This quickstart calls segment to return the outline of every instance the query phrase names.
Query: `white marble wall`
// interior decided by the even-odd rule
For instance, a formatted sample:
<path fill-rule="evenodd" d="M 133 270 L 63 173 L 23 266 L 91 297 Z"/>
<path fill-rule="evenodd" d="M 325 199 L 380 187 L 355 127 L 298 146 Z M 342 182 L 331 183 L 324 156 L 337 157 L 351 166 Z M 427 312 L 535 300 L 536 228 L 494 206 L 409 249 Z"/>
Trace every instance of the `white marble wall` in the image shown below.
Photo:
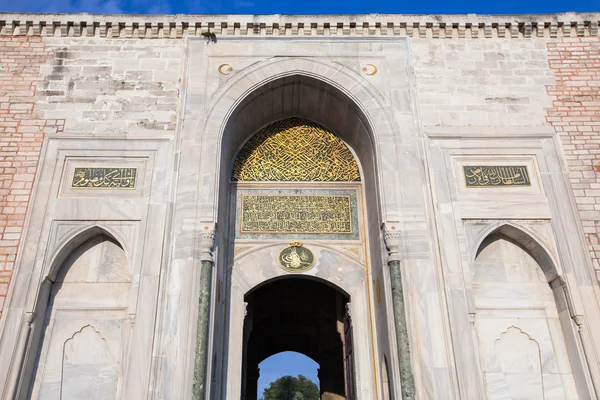
<path fill-rule="evenodd" d="M 539 374 L 561 375 L 562 385 L 547 386 L 549 397 L 572 394 L 571 374 L 579 398 L 597 398 L 600 333 L 599 293 L 575 208 L 558 139 L 544 121 L 544 107 L 549 106 L 544 86 L 551 82 L 545 59 L 545 38 L 436 39 L 369 36 L 241 37 L 231 36 L 207 45 L 202 38 L 147 39 L 84 37 L 47 37 L 51 49 L 72 55 L 56 57 L 65 64 L 48 64 L 43 72 L 61 79 L 48 79 L 47 98 L 35 107 L 48 119 L 65 119 L 65 131 L 47 139 L 41 159 L 28 225 L 0 327 L 0 382 L 2 399 L 27 397 L 18 385 L 26 352 L 40 338 L 29 328 L 44 321 L 38 298 L 49 295 L 49 283 L 72 250 L 95 234 L 106 231 L 120 242 L 130 267 L 130 295 L 121 299 L 132 331 L 123 364 L 112 364 L 99 347 L 96 367 L 106 373 L 105 387 L 113 389 L 115 367 L 119 374 L 116 397 L 128 399 L 186 399 L 191 397 L 200 257 L 198 232 L 217 228 L 209 350 L 210 392 L 213 399 L 236 398 L 238 385 L 239 333 L 244 292 L 283 271 L 269 268 L 253 277 L 234 261 L 227 214 L 230 189 L 227 178 L 235 150 L 257 129 L 274 119 L 296 113 L 334 129 L 356 153 L 366 180 L 363 187 L 365 236 L 359 264 L 363 275 L 352 284 L 342 281 L 357 274 L 327 276 L 353 295 L 352 304 L 366 327 L 358 328 L 363 343 L 372 342 L 372 347 L 359 349 L 362 399 L 384 398 L 383 358 L 387 358 L 392 395 L 399 394 L 399 375 L 392 321 L 390 284 L 380 230 L 382 222 L 402 232 L 402 261 L 414 374 L 419 399 L 482 399 L 497 392 L 485 377 L 500 373 L 530 374 L 534 392 Z M 519 347 L 534 358 L 535 346 L 523 338 L 529 327 L 492 329 L 480 322 L 487 318 L 473 284 L 477 279 L 476 250 L 487 235 L 500 228 L 528 251 L 555 288 L 553 304 L 543 282 L 534 282 L 551 313 L 537 319 L 551 322 L 538 347 L 545 356 L 554 355 L 554 367 L 515 367 L 512 357 L 488 363 L 498 353 L 496 338 L 507 332 L 499 346 Z M 78 161 L 138 166 L 140 189 L 132 192 L 73 193 L 65 183 L 71 167 Z M 465 190 L 459 166 L 473 162 L 524 163 L 535 171 L 531 188 Z M 97 329 L 82 328 L 84 319 L 65 318 L 64 333 L 80 330 L 68 346 L 97 342 L 98 333 L 115 339 L 124 327 L 102 328 L 101 318 L 89 313 Z M 292 82 L 284 89 L 275 88 L 278 78 Z M 73 370 L 84 361 L 68 357 Z M 507 257 L 514 250 L 502 248 L 497 252 Z"/>

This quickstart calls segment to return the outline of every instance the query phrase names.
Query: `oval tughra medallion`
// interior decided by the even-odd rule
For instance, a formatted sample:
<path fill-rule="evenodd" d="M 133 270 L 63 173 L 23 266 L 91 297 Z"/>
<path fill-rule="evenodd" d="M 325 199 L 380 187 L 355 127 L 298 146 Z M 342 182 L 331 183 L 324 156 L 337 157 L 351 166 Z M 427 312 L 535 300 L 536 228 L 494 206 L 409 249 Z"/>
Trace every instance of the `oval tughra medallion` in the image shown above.
<path fill-rule="evenodd" d="M 302 243 L 298 242 L 292 242 L 289 246 L 285 248 L 279 253 L 278 262 L 282 268 L 290 272 L 303 272 L 308 270 L 314 266 L 315 261 L 313 252 L 307 248 L 303 247 Z"/>

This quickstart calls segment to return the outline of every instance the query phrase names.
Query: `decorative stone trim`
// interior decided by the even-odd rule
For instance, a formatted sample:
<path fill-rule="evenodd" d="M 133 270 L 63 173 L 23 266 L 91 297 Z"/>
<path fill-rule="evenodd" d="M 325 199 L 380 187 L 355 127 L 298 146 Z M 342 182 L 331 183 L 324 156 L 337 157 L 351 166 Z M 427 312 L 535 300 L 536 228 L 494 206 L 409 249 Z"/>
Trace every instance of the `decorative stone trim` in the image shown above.
<path fill-rule="evenodd" d="M 388 254 L 388 262 L 395 261 L 402 261 L 400 254 L 400 250 L 402 241 L 402 237 L 401 232 L 397 230 L 394 226 L 390 227 L 386 225 L 384 228 L 384 241 L 389 253 Z"/>
<path fill-rule="evenodd" d="M 20 14 L 0 13 L 0 36 L 102 37 L 107 38 L 178 38 L 199 36 L 209 28 L 219 37 L 244 36 L 403 36 L 415 38 L 452 39 L 521 38 L 544 37 L 554 38 L 598 36 L 598 25 L 600 21 L 600 13 L 568 13 L 544 15 L 483 16 L 473 14 L 463 15 L 394 15 L 379 14 L 334 16 L 328 15 L 319 16 L 239 15 L 100 15 L 78 14 Z"/>
<path fill-rule="evenodd" d="M 215 233 L 215 226 L 213 225 L 211 226 L 205 226 L 203 230 L 199 232 L 199 236 L 200 240 L 199 245 L 201 254 L 199 260 L 204 261 L 213 262 L 212 251 L 214 245 Z"/>

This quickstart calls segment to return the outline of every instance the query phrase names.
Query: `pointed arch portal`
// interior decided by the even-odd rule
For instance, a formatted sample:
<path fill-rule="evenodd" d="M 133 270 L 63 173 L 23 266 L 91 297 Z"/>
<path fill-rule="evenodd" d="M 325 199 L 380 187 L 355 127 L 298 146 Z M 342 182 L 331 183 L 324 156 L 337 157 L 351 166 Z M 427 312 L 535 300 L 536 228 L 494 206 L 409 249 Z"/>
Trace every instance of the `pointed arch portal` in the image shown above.
<path fill-rule="evenodd" d="M 322 399 L 356 399 L 356 392 L 376 393 L 377 358 L 374 353 L 368 262 L 372 255 L 367 249 L 368 237 L 378 240 L 378 223 L 367 223 L 366 201 L 371 205 L 369 215 L 376 219 L 379 212 L 374 145 L 369 126 L 363 113 L 349 97 L 324 81 L 300 74 L 274 79 L 251 92 L 238 104 L 225 125 L 221 148 L 220 196 L 229 199 L 230 208 L 219 207 L 220 233 L 223 243 L 231 243 L 230 251 L 221 246 L 221 257 L 229 257 L 230 268 L 217 278 L 225 282 L 223 313 L 226 336 L 222 369 L 217 368 L 213 380 L 223 382 L 223 395 L 251 400 L 257 397 L 258 364 L 267 357 L 286 350 L 303 353 L 320 364 L 319 376 Z"/>

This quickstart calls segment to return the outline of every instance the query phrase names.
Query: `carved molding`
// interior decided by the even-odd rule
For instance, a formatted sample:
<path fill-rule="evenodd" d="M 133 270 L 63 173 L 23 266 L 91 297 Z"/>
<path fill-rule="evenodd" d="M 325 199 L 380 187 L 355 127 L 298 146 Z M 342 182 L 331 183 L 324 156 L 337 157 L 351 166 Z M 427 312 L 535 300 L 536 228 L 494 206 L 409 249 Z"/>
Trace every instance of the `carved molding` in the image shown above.
<path fill-rule="evenodd" d="M 384 238 L 385 244 L 388 250 L 388 262 L 395 261 L 401 261 L 400 252 L 402 241 L 402 233 L 393 226 L 389 227 L 386 224 L 384 227 Z"/>
<path fill-rule="evenodd" d="M 552 38 L 598 36 L 598 25 L 600 21 L 600 13 L 569 13 L 538 15 L 483 16 L 474 14 L 464 15 L 392 15 L 388 14 L 324 16 L 236 15 L 117 15 L 0 13 L 0 36 L 100 37 L 109 38 L 165 38 L 176 39 L 192 36 L 200 36 L 209 29 L 219 37 L 241 36 L 403 36 L 416 38 L 453 39 L 533 38 L 538 37 Z"/>
<path fill-rule="evenodd" d="M 204 226 L 199 233 L 199 239 L 200 241 L 199 245 L 201 253 L 200 258 L 201 261 L 208 261 L 213 262 L 212 251 L 214 246 L 215 232 L 215 226 Z"/>

